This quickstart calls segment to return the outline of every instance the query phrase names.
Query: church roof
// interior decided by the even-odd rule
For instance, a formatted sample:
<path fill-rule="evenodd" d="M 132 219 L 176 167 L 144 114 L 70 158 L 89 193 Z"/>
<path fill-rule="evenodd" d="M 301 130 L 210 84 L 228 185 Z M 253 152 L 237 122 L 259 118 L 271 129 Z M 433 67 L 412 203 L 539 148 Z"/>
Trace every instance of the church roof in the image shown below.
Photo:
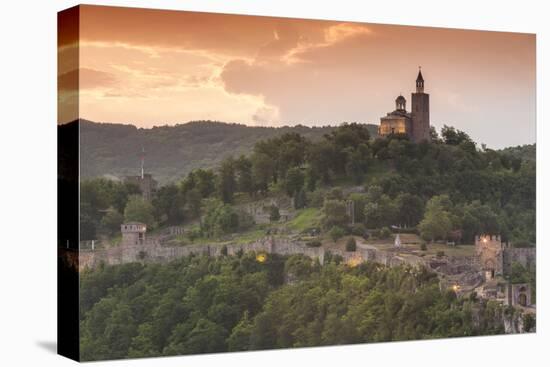
<path fill-rule="evenodd" d="M 396 102 L 399 101 L 405 101 L 405 98 L 401 95 L 400 95 L 396 98 Z"/>
<path fill-rule="evenodd" d="M 421 71 L 420 69 L 416 80 L 417 82 L 420 81 L 424 81 Z"/>
<path fill-rule="evenodd" d="M 405 111 L 399 110 L 394 110 L 394 111 L 387 113 L 388 114 L 380 119 L 383 119 L 399 117 L 404 117 L 410 119 L 411 117 L 411 113 Z"/>

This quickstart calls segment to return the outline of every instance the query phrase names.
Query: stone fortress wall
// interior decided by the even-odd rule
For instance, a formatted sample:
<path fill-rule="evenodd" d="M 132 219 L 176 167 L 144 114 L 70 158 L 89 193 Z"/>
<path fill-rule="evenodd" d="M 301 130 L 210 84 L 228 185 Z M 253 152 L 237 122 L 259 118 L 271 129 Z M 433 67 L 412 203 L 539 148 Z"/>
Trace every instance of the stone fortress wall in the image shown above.
<path fill-rule="evenodd" d="M 502 264 L 503 272 L 507 274 L 511 269 L 512 263 L 518 263 L 522 265 L 527 269 L 532 271 L 535 270 L 536 264 L 536 250 L 534 247 L 526 248 L 519 248 L 505 247 L 503 251 L 502 258 Z"/>
<path fill-rule="evenodd" d="M 135 262 L 147 263 L 154 262 L 166 262 L 193 254 L 197 255 L 220 256 L 224 245 L 216 244 L 210 245 L 206 244 L 181 246 L 163 246 L 160 241 L 149 237 L 145 243 L 140 245 L 124 244 L 114 247 L 93 250 L 89 249 L 81 249 L 79 256 L 79 268 L 93 268 L 102 263 L 109 265 L 121 264 Z M 288 255 L 302 254 L 318 261 L 323 264 L 325 256 L 329 251 L 321 247 L 309 247 L 300 241 L 272 236 L 268 236 L 256 241 L 243 244 L 229 244 L 225 245 L 228 255 L 234 255 L 241 251 L 271 254 Z M 358 244 L 356 252 L 349 252 L 338 249 L 331 249 L 330 253 L 341 256 L 345 262 L 356 264 L 369 260 L 387 266 L 395 266 L 401 264 L 407 264 L 415 266 L 426 265 L 422 258 L 400 256 L 391 252 L 380 250 L 372 246 Z"/>
<path fill-rule="evenodd" d="M 520 248 L 516 248 L 512 247 L 507 243 L 501 241 L 501 237 L 497 235 L 483 235 L 481 236 L 476 236 L 475 242 L 476 256 L 482 269 L 488 271 L 493 271 L 498 274 L 509 274 L 513 263 L 518 263 L 530 270 L 534 270 L 536 265 L 536 247 Z"/>
<path fill-rule="evenodd" d="M 476 255 L 471 257 L 449 258 L 442 260 L 433 259 L 429 260 L 418 256 L 411 256 L 400 251 L 383 250 L 371 245 L 363 244 L 358 244 L 356 251 L 350 252 L 339 249 L 326 250 L 322 247 L 307 247 L 303 241 L 273 236 L 267 236 L 259 240 L 244 244 L 230 243 L 225 245 L 217 244 L 208 244 L 177 246 L 170 246 L 164 245 L 163 237 L 148 236 L 140 245 L 130 241 L 124 241 L 118 246 L 96 249 L 81 249 L 78 257 L 79 269 L 93 268 L 102 263 L 113 265 L 135 262 L 148 263 L 158 262 L 162 263 L 193 254 L 197 255 L 220 256 L 223 246 L 227 248 L 228 255 L 236 255 L 239 251 L 271 254 L 288 255 L 301 254 L 317 260 L 322 264 L 328 252 L 332 254 L 341 256 L 345 262 L 354 265 L 368 260 L 386 266 L 396 266 L 402 264 L 407 264 L 413 266 L 425 266 L 445 275 L 450 279 L 454 279 L 456 275 L 478 273 L 482 271 L 492 270 L 496 273 L 503 274 L 508 274 L 513 263 L 518 263 L 529 269 L 534 269 L 536 265 L 536 253 L 535 248 L 513 248 L 501 243 L 499 236 L 490 236 L 485 242 L 480 236 L 476 240 Z M 466 283 L 478 283 L 476 276 Z"/>

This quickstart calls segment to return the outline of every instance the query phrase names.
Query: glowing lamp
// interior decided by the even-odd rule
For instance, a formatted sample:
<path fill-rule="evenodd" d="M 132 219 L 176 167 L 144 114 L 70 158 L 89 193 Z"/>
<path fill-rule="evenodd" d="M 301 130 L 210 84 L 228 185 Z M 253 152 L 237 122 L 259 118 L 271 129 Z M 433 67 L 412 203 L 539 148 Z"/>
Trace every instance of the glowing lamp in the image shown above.
<path fill-rule="evenodd" d="M 260 253 L 261 254 L 257 254 L 256 259 L 259 263 L 263 263 L 265 262 L 267 258 L 266 254 Z"/>

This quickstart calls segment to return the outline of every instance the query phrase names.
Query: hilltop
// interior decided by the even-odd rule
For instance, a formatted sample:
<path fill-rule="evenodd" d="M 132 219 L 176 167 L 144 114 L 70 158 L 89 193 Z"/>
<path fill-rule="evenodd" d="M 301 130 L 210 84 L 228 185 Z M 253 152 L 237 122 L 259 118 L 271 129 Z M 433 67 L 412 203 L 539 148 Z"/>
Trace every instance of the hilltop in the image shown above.
<path fill-rule="evenodd" d="M 146 150 L 146 170 L 162 183 L 172 182 L 184 176 L 192 170 L 198 168 L 211 168 L 216 166 L 225 158 L 231 155 L 236 156 L 250 153 L 255 143 L 291 132 L 297 133 L 315 142 L 334 130 L 336 126 L 308 127 L 303 125 L 276 127 L 256 127 L 239 124 L 213 121 L 194 121 L 173 126 L 163 126 L 146 129 L 127 124 L 99 123 L 81 119 L 80 135 L 81 141 L 81 177 L 94 177 L 106 175 L 121 176 L 139 173 L 139 159 L 142 147 Z M 366 125 L 372 136 L 376 136 L 377 126 L 372 124 Z"/>

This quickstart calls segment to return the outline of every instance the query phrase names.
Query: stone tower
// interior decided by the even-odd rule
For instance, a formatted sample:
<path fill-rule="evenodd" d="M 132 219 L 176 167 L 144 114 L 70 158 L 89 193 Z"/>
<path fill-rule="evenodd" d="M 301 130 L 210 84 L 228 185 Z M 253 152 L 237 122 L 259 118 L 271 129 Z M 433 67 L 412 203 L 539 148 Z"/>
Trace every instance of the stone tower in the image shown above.
<path fill-rule="evenodd" d="M 486 272 L 486 278 L 493 278 L 497 274 L 502 274 L 502 254 L 504 246 L 499 235 L 481 235 L 475 237 L 475 252 L 482 270 Z"/>
<path fill-rule="evenodd" d="M 145 242 L 146 226 L 144 223 L 134 222 L 129 222 L 127 223 L 123 223 L 121 226 L 122 239 L 121 244 L 124 246 L 143 245 Z"/>
<path fill-rule="evenodd" d="M 424 80 L 420 69 L 416 81 L 416 93 L 412 93 L 412 109 L 411 113 L 412 117 L 412 140 L 415 142 L 419 142 L 423 140 L 430 140 L 430 128 L 429 105 L 429 94 L 424 93 Z"/>

